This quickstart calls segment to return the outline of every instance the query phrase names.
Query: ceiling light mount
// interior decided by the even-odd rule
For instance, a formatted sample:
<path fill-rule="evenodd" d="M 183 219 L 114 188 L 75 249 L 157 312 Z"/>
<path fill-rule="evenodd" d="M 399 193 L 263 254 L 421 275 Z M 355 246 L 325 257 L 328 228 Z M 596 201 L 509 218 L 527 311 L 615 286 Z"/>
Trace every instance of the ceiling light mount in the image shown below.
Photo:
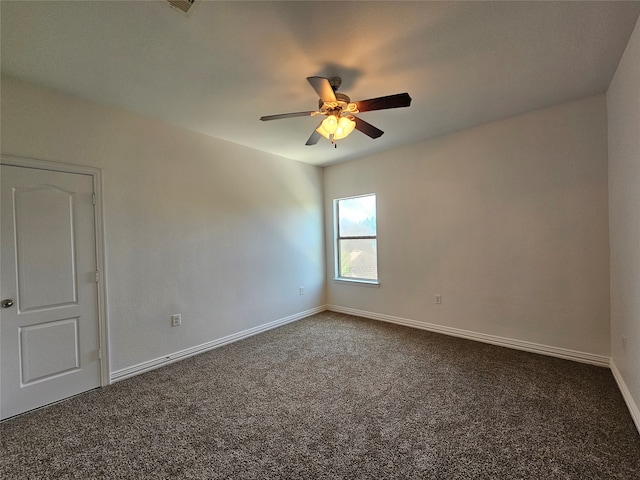
<path fill-rule="evenodd" d="M 341 85 L 343 80 L 339 77 L 330 77 L 328 80 L 330 85 L 334 92 L 336 92 Z"/>

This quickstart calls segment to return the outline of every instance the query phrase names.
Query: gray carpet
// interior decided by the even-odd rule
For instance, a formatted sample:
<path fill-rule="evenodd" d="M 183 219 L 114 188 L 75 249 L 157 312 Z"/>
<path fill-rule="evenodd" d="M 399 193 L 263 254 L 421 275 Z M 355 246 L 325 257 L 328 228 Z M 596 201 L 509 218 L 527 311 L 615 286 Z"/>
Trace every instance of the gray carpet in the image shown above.
<path fill-rule="evenodd" d="M 0 479 L 80 478 L 187 479 L 640 479 L 640 439 L 609 369 L 522 352 L 335 313 L 326 312 L 1 423 Z"/>

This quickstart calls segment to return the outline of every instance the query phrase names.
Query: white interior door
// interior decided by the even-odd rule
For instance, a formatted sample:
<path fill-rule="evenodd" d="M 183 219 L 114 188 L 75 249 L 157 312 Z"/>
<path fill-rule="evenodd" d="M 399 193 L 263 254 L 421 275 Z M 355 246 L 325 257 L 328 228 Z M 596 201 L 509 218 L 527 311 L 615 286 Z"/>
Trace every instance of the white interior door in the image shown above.
<path fill-rule="evenodd" d="M 0 418 L 4 419 L 99 386 L 101 382 L 99 352 L 100 342 L 96 269 L 96 255 L 93 177 L 89 175 L 1 165 L 1 215 L 0 330 Z"/>

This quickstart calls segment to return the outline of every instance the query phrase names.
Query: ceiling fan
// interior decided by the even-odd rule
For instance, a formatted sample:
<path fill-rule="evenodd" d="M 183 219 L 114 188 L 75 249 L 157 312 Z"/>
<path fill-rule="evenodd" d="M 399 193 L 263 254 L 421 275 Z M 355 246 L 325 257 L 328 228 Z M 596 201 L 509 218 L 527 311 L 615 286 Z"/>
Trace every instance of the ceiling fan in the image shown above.
<path fill-rule="evenodd" d="M 322 135 L 326 138 L 336 147 L 335 141 L 346 137 L 355 129 L 374 139 L 379 137 L 385 132 L 355 116 L 356 113 L 378 110 L 410 106 L 412 100 L 408 93 L 403 93 L 354 102 L 353 103 L 347 95 L 336 92 L 343 81 L 338 77 L 329 78 L 315 76 L 306 78 L 319 97 L 319 103 L 318 110 L 264 116 L 259 119 L 265 121 L 296 117 L 322 115 L 326 116 L 307 140 L 306 145 L 315 145 Z"/>

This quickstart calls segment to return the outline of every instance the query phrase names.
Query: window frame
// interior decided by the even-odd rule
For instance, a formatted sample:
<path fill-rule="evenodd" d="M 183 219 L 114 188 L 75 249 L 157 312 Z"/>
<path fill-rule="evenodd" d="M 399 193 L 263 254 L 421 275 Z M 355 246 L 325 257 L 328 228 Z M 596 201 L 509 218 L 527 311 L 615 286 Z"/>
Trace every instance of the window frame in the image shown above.
<path fill-rule="evenodd" d="M 378 217 L 377 212 L 377 193 L 368 193 L 366 194 L 354 195 L 333 199 L 334 227 L 334 280 L 340 282 L 344 282 L 374 286 L 379 285 L 379 279 L 377 245 L 377 241 L 378 237 L 377 232 Z M 376 278 L 374 279 L 355 277 L 347 277 L 341 276 L 341 271 L 340 267 L 341 263 L 341 240 L 375 240 L 376 248 Z M 341 236 L 340 228 L 340 201 L 354 199 L 364 197 L 374 197 L 376 231 L 376 235 Z"/>

